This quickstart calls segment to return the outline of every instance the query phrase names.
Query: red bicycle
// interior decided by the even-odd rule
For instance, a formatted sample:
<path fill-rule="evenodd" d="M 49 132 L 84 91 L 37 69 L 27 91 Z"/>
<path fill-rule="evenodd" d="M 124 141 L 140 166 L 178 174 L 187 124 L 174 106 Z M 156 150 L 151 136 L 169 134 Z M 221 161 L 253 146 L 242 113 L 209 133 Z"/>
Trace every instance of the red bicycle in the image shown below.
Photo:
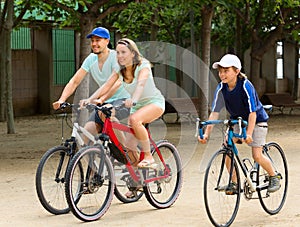
<path fill-rule="evenodd" d="M 147 129 L 151 146 L 151 151 L 156 164 L 155 168 L 137 168 L 132 165 L 125 147 L 123 139 L 127 141 L 135 135 L 133 129 L 126 125 L 118 122 L 111 122 L 112 108 L 120 108 L 120 106 L 97 106 L 89 103 L 90 108 L 100 111 L 106 116 L 102 132 L 99 136 L 95 145 L 82 148 L 73 157 L 67 169 L 66 176 L 65 192 L 67 201 L 72 212 L 79 219 L 85 221 L 94 221 L 102 217 L 110 207 L 114 193 L 122 202 L 122 198 L 127 201 L 124 197 L 125 192 L 128 190 L 135 192 L 135 201 L 144 193 L 149 203 L 153 206 L 159 209 L 168 208 L 175 202 L 179 195 L 183 181 L 182 176 L 182 164 L 180 156 L 175 146 L 166 140 L 161 140 L 155 143 L 150 135 L 149 125 L 144 125 Z M 143 151 L 140 152 L 140 160 L 143 160 Z M 142 189 L 143 192 L 138 191 Z"/>

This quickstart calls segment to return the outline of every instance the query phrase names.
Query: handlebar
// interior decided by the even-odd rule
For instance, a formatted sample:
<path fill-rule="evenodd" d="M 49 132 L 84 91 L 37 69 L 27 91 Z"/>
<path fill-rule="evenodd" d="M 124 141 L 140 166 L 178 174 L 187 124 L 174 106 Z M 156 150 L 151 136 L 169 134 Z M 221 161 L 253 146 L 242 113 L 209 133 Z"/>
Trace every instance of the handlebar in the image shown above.
<path fill-rule="evenodd" d="M 201 121 L 199 120 L 201 119 L 197 118 L 196 123 L 196 132 L 195 136 L 197 136 L 199 135 L 202 140 L 203 138 L 204 133 L 203 133 L 205 126 L 214 124 L 214 125 L 218 124 L 222 124 L 229 128 L 233 130 L 233 126 L 237 124 L 239 125 L 239 133 L 233 133 L 233 137 L 246 139 L 247 137 L 246 132 L 246 128 L 248 124 L 247 121 L 243 120 L 240 116 L 238 119 L 220 120 L 215 120 Z"/>
<path fill-rule="evenodd" d="M 59 109 L 62 110 L 68 107 L 73 107 L 74 105 L 75 104 L 71 104 L 67 102 L 63 102 L 62 104 L 61 102 Z"/>
<path fill-rule="evenodd" d="M 112 116 L 111 115 L 111 112 L 113 108 L 117 110 L 122 108 L 125 107 L 125 103 L 123 101 L 121 102 L 120 102 L 116 104 L 112 105 L 111 103 L 111 105 L 107 105 L 107 103 L 105 103 L 100 106 L 95 104 L 90 104 L 92 103 L 87 104 L 86 107 L 89 110 L 95 110 L 93 109 L 100 111 L 106 115 L 108 117 Z M 134 101 L 133 106 L 137 105 L 136 104 Z"/>
<path fill-rule="evenodd" d="M 113 105 L 109 106 L 105 105 L 97 106 L 99 105 L 89 103 L 89 105 L 88 103 L 85 107 L 89 110 L 95 110 L 103 112 L 106 115 L 111 115 L 111 111 L 114 107 Z"/>
<path fill-rule="evenodd" d="M 111 105 L 107 105 L 107 103 L 101 104 L 103 105 L 98 105 L 90 103 L 84 106 L 87 110 L 92 111 L 90 110 L 95 110 L 103 112 L 106 116 L 111 116 L 111 112 L 113 108 L 117 110 L 121 108 L 125 107 L 125 103 L 123 101 L 121 102 L 116 103 L 118 104 Z M 76 112 L 79 112 L 80 110 L 80 105 L 78 104 L 72 104 L 67 102 L 63 102 L 62 104 L 61 102 L 59 109 L 56 110 L 63 110 L 69 107 L 70 107 L 76 110 Z M 137 105 L 136 104 L 134 101 L 133 106 Z"/>

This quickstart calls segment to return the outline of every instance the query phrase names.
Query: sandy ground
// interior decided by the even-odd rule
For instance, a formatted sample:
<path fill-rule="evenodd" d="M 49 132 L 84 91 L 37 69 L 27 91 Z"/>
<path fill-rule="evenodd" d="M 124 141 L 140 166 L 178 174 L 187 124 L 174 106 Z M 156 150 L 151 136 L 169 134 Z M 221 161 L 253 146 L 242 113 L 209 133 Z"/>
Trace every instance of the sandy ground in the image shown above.
<path fill-rule="evenodd" d="M 44 152 L 51 147 L 60 144 L 61 138 L 61 120 L 51 116 L 36 116 L 30 117 L 17 118 L 15 122 L 17 134 L 11 135 L 6 135 L 6 123 L 0 122 L 0 202 L 0 226 L 75 226 L 84 224 L 70 213 L 65 215 L 56 216 L 48 213 L 40 204 L 35 191 L 35 173 L 40 159 Z M 115 198 L 109 210 L 100 220 L 90 223 L 85 223 L 85 226 L 163 226 L 211 226 L 204 207 L 202 186 L 203 182 L 203 167 L 209 154 L 214 152 L 220 145 L 219 141 L 212 140 L 213 144 L 203 145 L 197 144 L 194 134 L 194 125 L 187 121 L 182 124 L 165 124 L 161 121 L 157 121 L 153 126 L 152 134 L 159 138 L 165 137 L 178 146 L 184 165 L 184 182 L 180 196 L 173 206 L 167 209 L 159 210 L 152 207 L 144 197 L 139 201 L 131 204 L 123 204 Z M 300 170 L 299 166 L 300 154 L 299 142 L 300 136 L 300 111 L 296 111 L 291 115 L 270 114 L 268 141 L 277 141 L 285 150 L 289 166 L 289 187 L 287 200 L 282 210 L 279 214 L 271 216 L 264 212 L 260 205 L 258 200 L 247 201 L 242 197 L 240 208 L 233 226 L 299 226 L 300 220 Z M 247 156 L 251 155 L 246 146 L 242 145 L 245 150 L 241 154 Z M 69 130 L 65 128 L 65 137 L 69 136 Z"/>

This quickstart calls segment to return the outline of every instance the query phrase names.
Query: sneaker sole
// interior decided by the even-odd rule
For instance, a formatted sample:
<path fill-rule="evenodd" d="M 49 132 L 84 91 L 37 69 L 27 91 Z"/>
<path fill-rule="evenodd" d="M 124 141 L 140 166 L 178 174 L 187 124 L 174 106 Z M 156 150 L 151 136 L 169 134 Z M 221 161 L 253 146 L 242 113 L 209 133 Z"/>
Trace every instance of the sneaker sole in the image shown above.
<path fill-rule="evenodd" d="M 269 190 L 268 188 L 267 192 L 272 193 L 276 192 L 277 191 L 281 188 L 281 184 L 278 188 L 278 189 Z"/>

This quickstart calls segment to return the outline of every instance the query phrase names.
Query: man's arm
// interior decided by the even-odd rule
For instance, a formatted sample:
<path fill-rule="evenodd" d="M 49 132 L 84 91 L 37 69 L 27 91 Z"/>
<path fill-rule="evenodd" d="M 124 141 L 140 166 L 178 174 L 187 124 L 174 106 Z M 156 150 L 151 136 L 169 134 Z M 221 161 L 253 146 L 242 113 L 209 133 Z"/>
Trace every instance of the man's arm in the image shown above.
<path fill-rule="evenodd" d="M 57 101 L 52 104 L 54 109 L 58 109 L 61 103 L 65 102 L 75 91 L 76 89 L 79 85 L 83 79 L 87 74 L 87 73 L 84 69 L 80 68 L 74 75 L 65 87 L 58 101 Z"/>

